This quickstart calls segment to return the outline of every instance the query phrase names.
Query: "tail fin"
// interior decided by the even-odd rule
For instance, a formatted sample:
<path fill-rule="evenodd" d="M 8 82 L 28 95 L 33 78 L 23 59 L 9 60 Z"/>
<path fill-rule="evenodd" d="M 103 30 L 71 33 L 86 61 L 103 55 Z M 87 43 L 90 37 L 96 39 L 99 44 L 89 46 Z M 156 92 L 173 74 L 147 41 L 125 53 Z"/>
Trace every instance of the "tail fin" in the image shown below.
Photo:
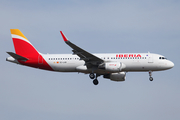
<path fill-rule="evenodd" d="M 5 60 L 12 62 L 32 67 L 37 68 L 48 70 L 54 71 L 53 70 L 51 67 L 46 61 L 43 57 L 42 54 L 37 51 L 29 41 L 22 33 L 19 29 L 10 29 L 12 38 L 14 44 L 15 52 L 17 53 L 7 52 L 10 56 L 13 56 L 8 58 Z"/>
<path fill-rule="evenodd" d="M 16 54 L 17 54 L 24 57 L 29 57 L 38 56 L 39 54 L 39 53 L 33 46 L 29 41 L 23 34 L 19 29 L 10 29 L 12 38 L 13 41 Z"/>

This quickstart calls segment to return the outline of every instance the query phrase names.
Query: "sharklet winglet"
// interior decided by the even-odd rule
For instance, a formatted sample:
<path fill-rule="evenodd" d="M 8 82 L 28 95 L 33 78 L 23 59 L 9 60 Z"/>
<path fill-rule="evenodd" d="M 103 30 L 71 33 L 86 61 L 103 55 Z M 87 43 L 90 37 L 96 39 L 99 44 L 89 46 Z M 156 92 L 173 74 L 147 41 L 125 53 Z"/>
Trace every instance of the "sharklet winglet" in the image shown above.
<path fill-rule="evenodd" d="M 68 40 L 68 38 L 64 35 L 62 31 L 60 31 L 60 32 L 62 36 L 64 41 L 67 42 Z"/>

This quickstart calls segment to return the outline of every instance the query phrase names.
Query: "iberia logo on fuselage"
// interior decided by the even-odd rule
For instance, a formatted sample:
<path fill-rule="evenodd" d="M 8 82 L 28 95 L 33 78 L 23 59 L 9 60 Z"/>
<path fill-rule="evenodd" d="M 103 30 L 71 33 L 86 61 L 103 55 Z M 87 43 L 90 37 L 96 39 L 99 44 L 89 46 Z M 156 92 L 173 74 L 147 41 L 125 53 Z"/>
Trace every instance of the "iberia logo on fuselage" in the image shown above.
<path fill-rule="evenodd" d="M 119 58 L 126 57 L 141 57 L 141 55 L 139 54 L 116 54 L 116 57 L 121 57 Z"/>

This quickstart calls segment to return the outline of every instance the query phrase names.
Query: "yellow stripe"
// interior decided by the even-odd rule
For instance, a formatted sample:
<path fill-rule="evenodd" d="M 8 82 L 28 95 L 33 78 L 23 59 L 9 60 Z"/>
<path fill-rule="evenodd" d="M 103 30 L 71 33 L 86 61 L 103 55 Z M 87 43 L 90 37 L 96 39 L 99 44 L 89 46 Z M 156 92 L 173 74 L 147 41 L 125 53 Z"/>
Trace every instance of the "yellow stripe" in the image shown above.
<path fill-rule="evenodd" d="M 11 33 L 12 34 L 20 36 L 24 38 L 28 41 L 28 40 L 19 29 L 10 29 Z"/>

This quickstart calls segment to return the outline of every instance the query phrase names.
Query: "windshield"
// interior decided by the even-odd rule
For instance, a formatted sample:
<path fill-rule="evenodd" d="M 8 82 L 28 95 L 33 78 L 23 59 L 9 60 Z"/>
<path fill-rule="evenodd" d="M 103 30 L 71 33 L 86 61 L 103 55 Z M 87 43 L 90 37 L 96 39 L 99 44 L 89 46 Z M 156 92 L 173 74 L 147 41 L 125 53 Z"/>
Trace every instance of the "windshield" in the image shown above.
<path fill-rule="evenodd" d="M 164 57 L 163 57 L 159 57 L 159 59 L 168 59 Z"/>

